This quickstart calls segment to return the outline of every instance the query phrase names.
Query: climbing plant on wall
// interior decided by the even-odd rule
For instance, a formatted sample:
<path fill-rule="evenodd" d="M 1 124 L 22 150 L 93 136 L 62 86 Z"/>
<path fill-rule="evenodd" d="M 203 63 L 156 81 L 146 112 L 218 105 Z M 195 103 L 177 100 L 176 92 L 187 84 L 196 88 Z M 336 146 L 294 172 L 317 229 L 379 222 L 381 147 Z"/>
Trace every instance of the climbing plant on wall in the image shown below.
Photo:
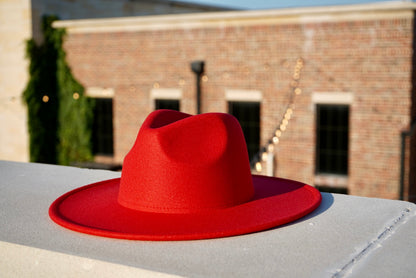
<path fill-rule="evenodd" d="M 24 99 L 28 107 L 28 127 L 30 138 L 30 160 L 34 162 L 57 163 L 66 165 L 72 162 L 86 161 L 92 159 L 91 128 L 93 103 L 85 97 L 83 86 L 75 80 L 65 59 L 65 53 L 62 44 L 65 33 L 64 29 L 53 29 L 52 24 L 57 18 L 53 16 L 44 16 L 42 25 L 44 38 L 40 46 L 32 39 L 27 42 L 27 56 L 30 61 L 29 70 L 30 79 L 23 94 Z"/>

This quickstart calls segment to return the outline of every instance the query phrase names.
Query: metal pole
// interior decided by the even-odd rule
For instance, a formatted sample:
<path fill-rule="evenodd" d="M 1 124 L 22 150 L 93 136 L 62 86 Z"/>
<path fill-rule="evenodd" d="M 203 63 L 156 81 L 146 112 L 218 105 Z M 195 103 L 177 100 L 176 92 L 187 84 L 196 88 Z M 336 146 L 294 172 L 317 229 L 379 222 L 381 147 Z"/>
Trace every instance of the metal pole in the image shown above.
<path fill-rule="evenodd" d="M 204 61 L 195 61 L 191 63 L 191 67 L 192 71 L 196 74 L 196 102 L 197 114 L 200 114 L 201 112 L 201 77 L 204 71 Z"/>
<path fill-rule="evenodd" d="M 400 167 L 400 178 L 399 199 L 402 200 L 404 199 L 404 189 L 405 169 L 405 153 L 406 137 L 411 137 L 416 129 L 416 121 L 413 121 L 409 130 L 407 131 L 402 131 L 401 134 L 401 148 Z"/>
<path fill-rule="evenodd" d="M 401 149 L 400 168 L 400 185 L 399 200 L 404 200 L 404 180 L 405 156 L 405 141 L 407 134 L 407 132 L 402 132 L 401 135 Z"/>
<path fill-rule="evenodd" d="M 197 74 L 196 79 L 196 87 L 197 109 L 197 114 L 201 114 L 201 82 L 201 78 L 200 74 Z"/>

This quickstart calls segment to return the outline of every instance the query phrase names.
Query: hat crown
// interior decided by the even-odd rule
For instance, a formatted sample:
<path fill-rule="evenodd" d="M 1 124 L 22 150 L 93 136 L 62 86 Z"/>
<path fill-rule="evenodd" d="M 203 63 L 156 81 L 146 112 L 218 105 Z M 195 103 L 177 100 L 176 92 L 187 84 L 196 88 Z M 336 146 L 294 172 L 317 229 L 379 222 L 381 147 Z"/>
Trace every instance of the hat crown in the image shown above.
<path fill-rule="evenodd" d="M 247 202 L 253 197 L 254 191 L 246 146 L 243 133 L 237 120 L 232 115 L 221 113 L 209 113 L 193 116 L 180 112 L 168 110 L 157 110 L 150 114 L 140 128 L 136 141 L 129 153 L 125 157 L 119 191 L 118 202 L 122 205 L 132 209 L 152 212 L 169 213 L 189 213 L 229 207 Z"/>

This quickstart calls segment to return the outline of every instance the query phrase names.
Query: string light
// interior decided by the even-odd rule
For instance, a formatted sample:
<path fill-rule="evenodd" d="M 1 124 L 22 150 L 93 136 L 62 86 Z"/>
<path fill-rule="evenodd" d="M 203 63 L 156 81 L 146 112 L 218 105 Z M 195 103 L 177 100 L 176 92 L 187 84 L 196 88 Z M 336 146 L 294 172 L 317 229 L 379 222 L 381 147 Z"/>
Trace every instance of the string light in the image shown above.
<path fill-rule="evenodd" d="M 267 159 L 268 154 L 266 151 L 262 153 L 262 161 L 266 161 Z"/>
<path fill-rule="evenodd" d="M 256 169 L 257 172 L 261 172 L 262 170 L 262 166 L 261 162 L 257 162 L 255 165 Z"/>
<path fill-rule="evenodd" d="M 154 88 L 156 89 L 160 87 L 159 83 L 157 82 L 156 81 L 153 85 L 153 89 Z"/>
<path fill-rule="evenodd" d="M 292 117 L 293 112 L 294 96 L 296 95 L 300 95 L 302 92 L 301 88 L 299 88 L 299 83 L 301 70 L 303 67 L 304 62 L 302 58 L 297 58 L 296 64 L 294 68 L 294 72 L 292 76 L 292 81 L 290 82 L 291 88 L 291 94 L 289 104 L 287 108 L 280 124 L 278 128 L 276 129 L 272 138 L 268 143 L 267 148 L 262 148 L 260 152 L 255 156 L 256 162 L 254 165 L 257 172 L 262 172 L 262 165 L 261 161 L 266 161 L 268 153 L 274 152 L 274 146 L 280 142 L 280 138 L 282 134 L 287 128 L 289 121 Z"/>
<path fill-rule="evenodd" d="M 79 98 L 79 93 L 75 92 L 73 95 L 73 99 L 76 100 L 80 99 Z"/>
<path fill-rule="evenodd" d="M 49 100 L 49 96 L 45 95 L 42 97 L 42 101 L 45 103 L 47 103 Z"/>

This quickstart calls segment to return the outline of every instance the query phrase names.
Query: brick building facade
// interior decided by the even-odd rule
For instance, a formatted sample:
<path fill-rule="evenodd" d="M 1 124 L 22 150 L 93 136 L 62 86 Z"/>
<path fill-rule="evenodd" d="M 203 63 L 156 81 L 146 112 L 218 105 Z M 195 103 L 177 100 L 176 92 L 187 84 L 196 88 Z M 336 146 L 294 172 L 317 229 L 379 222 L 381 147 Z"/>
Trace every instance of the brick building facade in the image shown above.
<path fill-rule="evenodd" d="M 230 102 L 245 103 L 257 103 L 259 107 L 260 144 L 273 155 L 271 160 L 263 162 L 261 171 L 323 187 L 346 188 L 350 194 L 387 198 L 398 198 L 400 190 L 401 131 L 410 129 L 411 122 L 413 79 L 414 3 L 394 3 L 317 8 L 228 12 L 99 20 L 61 21 L 56 23 L 56 27 L 65 27 L 68 33 L 65 43 L 67 58 L 75 76 L 93 97 L 112 98 L 114 147 L 113 160 L 120 163 L 134 141 L 141 123 L 154 108 L 156 99 L 177 99 L 183 112 L 196 113 L 195 74 L 191 71 L 190 62 L 204 60 L 205 68 L 202 78 L 202 112 L 229 112 Z M 332 172 L 331 164 L 323 166 L 317 162 L 324 152 L 319 146 L 327 144 L 318 130 L 326 130 L 327 118 L 344 118 L 344 130 L 345 138 L 338 139 L 338 145 L 348 146 L 344 154 L 338 156 L 347 161 Z M 409 161 L 411 157 L 406 155 L 405 199 L 408 194 Z M 407 144 L 406 154 L 411 153 Z"/>
<path fill-rule="evenodd" d="M 1 22 L 0 35 L 0 123 L 0 159 L 26 162 L 30 160 L 29 153 L 29 142 L 27 126 L 27 108 L 21 96 L 28 81 L 28 61 L 25 57 L 26 40 L 33 38 L 39 45 L 43 39 L 41 24 L 43 15 L 55 15 L 64 20 L 123 17 L 163 14 L 179 14 L 201 12 L 223 11 L 228 9 L 220 7 L 166 0 L 69 0 L 65 1 L 47 0 L 6 0 L 0 2 L 0 18 Z"/>

